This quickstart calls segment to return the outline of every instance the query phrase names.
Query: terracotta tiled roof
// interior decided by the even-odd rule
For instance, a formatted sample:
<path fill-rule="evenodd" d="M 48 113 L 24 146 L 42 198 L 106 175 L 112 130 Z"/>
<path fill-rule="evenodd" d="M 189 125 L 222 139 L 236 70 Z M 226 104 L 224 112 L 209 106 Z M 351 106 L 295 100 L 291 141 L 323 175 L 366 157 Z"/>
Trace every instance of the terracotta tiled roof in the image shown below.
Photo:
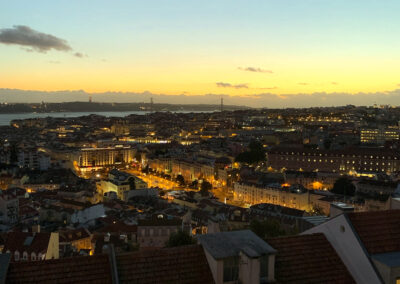
<path fill-rule="evenodd" d="M 203 283 L 215 283 L 206 258 L 203 249 L 200 245 L 192 245 L 173 248 L 168 248 L 151 251 L 144 251 L 117 256 L 117 262 L 119 278 L 120 283 Z"/>
<path fill-rule="evenodd" d="M 3 252 L 6 252 L 8 250 L 11 252 L 19 251 L 21 254 L 25 251 L 30 254 L 31 252 L 40 253 L 38 252 L 45 253 L 47 250 L 50 239 L 50 233 L 40 233 L 18 232 L 9 232 L 6 236 L 5 246 L 4 244 Z M 27 238 L 32 238 L 30 242 L 26 242 Z"/>
<path fill-rule="evenodd" d="M 343 263 L 329 242 L 323 234 L 317 234 L 268 239 L 267 241 L 272 247 L 278 251 L 276 258 L 275 269 L 275 277 L 278 283 L 355 283 L 352 277 Z"/>
<path fill-rule="evenodd" d="M 354 228 L 369 254 L 376 254 L 396 251 L 400 251 L 400 210 L 387 210 L 385 211 L 364 212 L 348 213 L 348 216 Z"/>
<path fill-rule="evenodd" d="M 7 283 L 61 283 L 112 283 L 111 272 L 111 267 L 109 261 L 108 255 L 99 255 L 97 256 L 88 256 L 51 260 L 27 262 L 10 263 L 7 275 Z"/>

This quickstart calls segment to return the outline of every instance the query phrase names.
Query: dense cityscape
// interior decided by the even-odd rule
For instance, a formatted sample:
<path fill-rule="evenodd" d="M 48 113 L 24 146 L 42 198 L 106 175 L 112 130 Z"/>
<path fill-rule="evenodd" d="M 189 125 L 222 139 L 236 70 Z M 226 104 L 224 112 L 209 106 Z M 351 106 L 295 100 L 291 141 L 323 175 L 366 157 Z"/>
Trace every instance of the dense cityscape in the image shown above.
<path fill-rule="evenodd" d="M 0 3 L 0 284 L 351 284 L 400 284 L 400 16 L 400 1 L 326 0 L 211 0 L 198 1 L 176 0 L 108 0 L 85 1 L 17 0 Z"/>
<path fill-rule="evenodd" d="M 0 230 L 0 248 L 4 255 L 9 255 L 7 281 L 18 282 L 27 277 L 44 277 L 49 269 L 56 270 L 59 265 L 69 267 L 68 277 L 85 273 L 96 281 L 142 282 L 151 281 L 180 282 L 213 282 L 220 283 L 240 279 L 245 283 L 277 281 L 281 283 L 292 282 L 302 278 L 308 283 L 322 282 L 328 277 L 340 283 L 389 280 L 385 266 L 385 254 L 394 254 L 398 247 L 398 225 L 400 198 L 398 186 L 400 167 L 400 131 L 398 118 L 400 109 L 388 106 L 358 107 L 349 105 L 344 107 L 297 109 L 254 109 L 192 113 L 154 112 L 123 117 L 109 117 L 94 115 L 72 118 L 37 118 L 11 121 L 10 126 L 2 126 L 0 130 Z M 297 267 L 305 255 L 310 259 L 305 270 Z M 51 277 L 61 279 L 66 272 L 61 270 Z M 348 249 L 349 245 L 359 248 L 356 252 Z M 252 264 L 243 268 L 242 260 Z M 96 273 L 104 265 L 103 275 Z M 168 266 L 179 265 L 179 271 Z M 364 260 L 364 265 L 351 265 Z M 104 255 L 113 255 L 110 261 Z"/>

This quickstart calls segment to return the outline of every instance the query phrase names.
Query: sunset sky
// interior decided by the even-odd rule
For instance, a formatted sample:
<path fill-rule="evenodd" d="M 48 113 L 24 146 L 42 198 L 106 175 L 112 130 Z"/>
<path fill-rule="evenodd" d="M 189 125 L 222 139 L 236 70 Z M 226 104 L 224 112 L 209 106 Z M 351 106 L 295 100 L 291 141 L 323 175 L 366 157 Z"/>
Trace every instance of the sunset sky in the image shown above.
<path fill-rule="evenodd" d="M 360 104 L 364 104 L 363 93 L 367 98 L 371 94 L 386 94 L 400 88 L 400 0 L 360 0 L 275 0 L 247 1 L 223 0 L 201 1 L 181 0 L 137 1 L 131 0 L 53 1 L 0 1 L 0 88 L 42 91 L 81 90 L 91 93 L 124 92 L 195 96 L 210 94 L 246 97 L 273 96 L 284 101 L 289 97 L 294 100 L 303 96 L 324 93 L 340 94 L 338 104 L 346 104 L 346 96 L 353 96 Z M 388 102 L 400 104 L 398 93 Z M 172 104 L 179 97 L 171 96 Z"/>

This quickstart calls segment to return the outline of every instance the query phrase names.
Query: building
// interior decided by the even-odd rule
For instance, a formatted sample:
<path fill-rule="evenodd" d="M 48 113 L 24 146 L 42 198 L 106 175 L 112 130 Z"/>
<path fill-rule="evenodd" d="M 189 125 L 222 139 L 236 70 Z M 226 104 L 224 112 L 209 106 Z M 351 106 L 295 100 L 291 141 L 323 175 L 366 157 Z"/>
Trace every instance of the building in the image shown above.
<path fill-rule="evenodd" d="M 398 283 L 400 278 L 400 210 L 385 210 L 387 211 L 361 212 L 344 213 L 333 218 L 328 221 L 305 232 L 303 234 L 323 233 L 331 244 L 357 283 Z"/>
<path fill-rule="evenodd" d="M 214 278 L 215 283 L 256 283 L 271 282 L 275 280 L 274 269 L 276 250 L 260 238 L 250 230 L 238 231 L 225 232 L 202 235 L 198 235 L 198 241 L 203 247 Z"/>
<path fill-rule="evenodd" d="M 107 167 L 114 167 L 120 165 L 124 165 L 133 162 L 136 152 L 137 151 L 129 146 L 118 145 L 114 147 L 102 148 L 84 148 L 79 151 L 76 158 L 74 162 L 75 166 L 79 168 L 79 170 L 84 172 L 88 171 L 101 169 Z"/>
<path fill-rule="evenodd" d="M 40 152 L 35 150 L 32 150 L 28 151 L 22 151 L 18 152 L 17 159 L 18 157 L 18 166 L 22 168 L 27 168 L 31 169 L 44 171 L 49 169 L 51 162 L 50 156 L 42 152 Z"/>
<path fill-rule="evenodd" d="M 365 128 L 360 130 L 360 142 L 363 143 L 374 144 L 383 145 L 387 141 L 399 140 L 399 130 L 397 129 L 385 128 Z"/>
<path fill-rule="evenodd" d="M 159 214 L 161 215 L 155 215 L 148 219 L 138 219 L 138 227 L 137 240 L 140 248 L 145 248 L 164 247 L 172 233 L 175 233 L 182 229 L 182 221 L 181 219 L 169 217 L 165 215 Z"/>
<path fill-rule="evenodd" d="M 265 186 L 261 186 L 256 184 L 247 183 L 241 182 L 243 183 L 234 183 L 233 192 L 234 200 L 245 203 L 251 205 L 262 203 L 269 203 L 297 209 L 309 211 L 310 207 L 309 196 L 309 191 L 303 187 L 299 186 L 291 186 L 287 187 L 277 184 L 270 184 Z"/>
<path fill-rule="evenodd" d="M 340 150 L 328 150 L 301 148 L 301 149 L 286 147 L 276 147 L 268 152 L 268 163 L 271 168 L 277 170 L 312 171 L 330 172 L 336 173 L 361 172 L 378 172 L 395 173 L 399 171 L 400 167 L 400 152 L 391 149 L 377 148 L 359 148 Z"/>
<path fill-rule="evenodd" d="M 126 197 L 129 199 L 130 194 L 128 196 L 125 194 L 129 191 L 146 189 L 149 186 L 144 181 L 137 177 L 128 173 L 120 171 L 116 169 L 112 169 L 109 173 L 107 180 L 102 180 L 97 183 L 97 189 L 99 193 L 103 196 L 107 193 L 111 192 L 115 192 L 118 198 L 122 200 L 128 200 L 124 198 Z"/>
<path fill-rule="evenodd" d="M 59 231 L 59 238 L 60 254 L 65 256 L 72 252 L 78 252 L 78 253 L 82 250 L 86 250 L 90 253 L 93 249 L 91 241 L 91 234 L 87 229 L 83 228 L 68 230 L 63 230 Z"/>
<path fill-rule="evenodd" d="M 15 262 L 22 261 L 32 261 L 52 259 L 59 259 L 59 233 L 32 232 L 34 233 L 24 232 L 8 232 L 5 238 L 4 246 L 2 252 L 3 253 L 11 254 L 11 261 Z"/>
<path fill-rule="evenodd" d="M 107 254 L 103 254 L 91 256 L 83 256 L 26 263 L 22 262 L 10 262 L 7 254 L 0 255 L 0 263 L 5 265 L 0 267 L 0 271 L 5 273 L 0 275 L 4 283 L 31 283 L 33 279 L 38 282 L 45 283 L 93 283 L 106 284 L 119 283 L 123 284 L 128 283 L 176 283 L 199 284 L 210 284 L 215 283 L 203 249 L 200 245 L 186 246 L 153 250 L 149 251 L 131 252 L 119 255 L 116 255 L 112 249 L 109 249 Z"/>
<path fill-rule="evenodd" d="M 19 201 L 18 197 L 14 194 L 13 193 L 4 191 L 0 191 L 0 219 L 2 223 L 9 224 L 14 224 L 18 222 L 19 214 Z"/>

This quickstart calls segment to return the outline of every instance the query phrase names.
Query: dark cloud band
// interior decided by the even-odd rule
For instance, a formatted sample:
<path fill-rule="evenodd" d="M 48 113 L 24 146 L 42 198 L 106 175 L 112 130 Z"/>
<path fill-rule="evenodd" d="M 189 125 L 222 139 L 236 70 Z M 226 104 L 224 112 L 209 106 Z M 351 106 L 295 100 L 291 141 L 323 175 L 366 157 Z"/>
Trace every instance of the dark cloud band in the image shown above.
<path fill-rule="evenodd" d="M 4 29 L 0 29 L 0 43 L 8 45 L 17 45 L 23 47 L 23 49 L 30 52 L 35 51 L 45 53 L 50 50 L 54 50 L 66 52 L 73 52 L 73 50 L 66 40 L 57 37 L 53 35 L 44 33 L 34 30 L 27 26 L 21 25 L 17 25 L 10 28 Z M 86 56 L 79 52 L 74 52 L 73 55 L 77 57 L 82 58 Z"/>
<path fill-rule="evenodd" d="M 218 87 L 225 88 L 243 89 L 249 89 L 248 84 L 243 83 L 241 84 L 234 84 L 223 82 L 217 82 L 216 84 Z"/>
<path fill-rule="evenodd" d="M 257 67 L 238 67 L 239 70 L 251 72 L 262 73 L 268 73 L 272 74 L 273 72 L 274 71 L 264 69 Z"/>

